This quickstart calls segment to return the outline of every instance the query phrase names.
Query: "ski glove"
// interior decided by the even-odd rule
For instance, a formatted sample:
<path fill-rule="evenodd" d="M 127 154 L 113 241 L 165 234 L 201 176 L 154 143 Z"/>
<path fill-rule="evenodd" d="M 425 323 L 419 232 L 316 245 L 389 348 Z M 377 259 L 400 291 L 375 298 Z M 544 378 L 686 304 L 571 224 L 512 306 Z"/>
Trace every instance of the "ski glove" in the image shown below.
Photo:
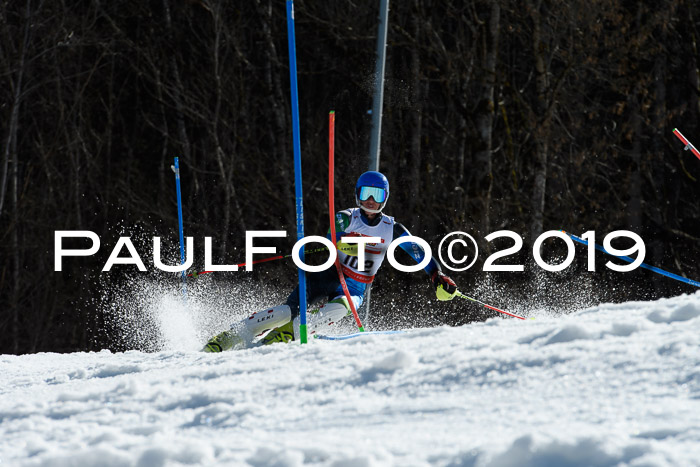
<path fill-rule="evenodd" d="M 338 241 L 336 244 L 337 249 L 350 256 L 358 256 L 358 247 L 359 245 L 357 243 L 353 244 L 343 243 L 345 242 Z"/>
<path fill-rule="evenodd" d="M 435 289 L 438 300 L 443 301 L 452 300 L 456 295 L 458 291 L 455 282 L 450 278 L 440 271 L 436 271 L 431 275 L 431 280 Z"/>
<path fill-rule="evenodd" d="M 191 278 L 193 279 L 197 279 L 199 275 L 196 268 L 191 268 L 186 272 L 186 276 Z"/>
<path fill-rule="evenodd" d="M 337 249 L 350 256 L 358 256 L 358 250 L 359 244 L 355 243 L 346 243 L 338 240 L 336 244 Z M 359 234 L 353 233 L 345 233 L 341 235 L 341 239 L 344 237 L 354 237 L 359 236 Z"/>

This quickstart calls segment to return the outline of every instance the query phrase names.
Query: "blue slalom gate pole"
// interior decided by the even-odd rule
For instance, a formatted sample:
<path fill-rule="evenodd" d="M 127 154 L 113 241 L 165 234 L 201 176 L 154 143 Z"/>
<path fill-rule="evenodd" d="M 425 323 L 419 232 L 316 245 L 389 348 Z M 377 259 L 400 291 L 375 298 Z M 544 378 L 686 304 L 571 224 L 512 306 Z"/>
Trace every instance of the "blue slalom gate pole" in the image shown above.
<path fill-rule="evenodd" d="M 175 174 L 177 197 L 178 216 L 180 249 L 181 265 L 185 263 L 185 249 L 184 240 L 183 217 L 182 211 L 181 190 L 180 181 L 179 158 L 175 156 L 174 161 L 174 165 L 172 168 Z M 186 302 L 187 297 L 186 282 L 186 272 L 183 270 L 181 274 L 183 285 L 182 283 L 183 298 Z"/>
<path fill-rule="evenodd" d="M 681 282 L 700 287 L 700 282 L 677 275 L 645 263 L 640 263 L 641 267 L 651 271 L 665 276 Z M 615 255 L 609 252 L 603 247 L 594 243 L 594 247 L 598 250 L 610 255 L 633 264 L 634 259 L 628 256 L 621 256 Z M 584 245 L 588 245 L 589 242 L 570 233 L 565 231 L 562 231 L 574 240 Z"/>
<path fill-rule="evenodd" d="M 302 185 L 299 118 L 295 40 L 294 15 L 293 0 L 287 0 L 286 4 L 287 20 L 290 78 L 292 113 L 295 186 L 296 210 L 297 240 L 301 240 L 304 236 L 303 196 Z M 301 344 L 307 343 L 306 301 L 306 282 L 305 271 L 298 267 L 299 285 L 300 337 Z M 304 251 L 302 248 L 299 253 L 301 261 L 304 262 Z"/>

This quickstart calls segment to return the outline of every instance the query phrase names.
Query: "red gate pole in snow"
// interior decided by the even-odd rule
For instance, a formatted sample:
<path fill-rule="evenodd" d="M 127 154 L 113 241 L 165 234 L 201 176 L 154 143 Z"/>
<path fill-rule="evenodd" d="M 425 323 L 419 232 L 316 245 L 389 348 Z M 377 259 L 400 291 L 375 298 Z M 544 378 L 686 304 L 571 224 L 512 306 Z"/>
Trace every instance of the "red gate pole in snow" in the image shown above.
<path fill-rule="evenodd" d="M 329 112 L 329 211 L 330 219 L 331 241 L 336 245 L 335 213 L 334 204 L 334 141 L 335 111 Z M 364 329 L 356 309 L 356 307 L 350 295 L 341 266 L 339 258 L 336 256 L 335 264 L 337 269 L 338 276 L 344 293 L 350 307 L 355 320 L 360 331 L 364 333 Z"/>

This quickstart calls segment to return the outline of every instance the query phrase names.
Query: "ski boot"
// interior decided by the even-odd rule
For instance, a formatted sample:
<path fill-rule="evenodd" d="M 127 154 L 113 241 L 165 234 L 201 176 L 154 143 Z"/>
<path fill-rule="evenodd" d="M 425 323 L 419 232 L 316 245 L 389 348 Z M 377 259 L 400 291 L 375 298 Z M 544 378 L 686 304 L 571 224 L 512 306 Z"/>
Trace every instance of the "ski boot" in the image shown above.
<path fill-rule="evenodd" d="M 313 335 L 319 330 L 324 329 L 328 326 L 340 321 L 344 317 L 350 314 L 350 308 L 347 301 L 344 297 L 340 297 L 329 302 L 319 308 L 308 311 L 308 318 L 307 329 L 309 335 Z M 298 337 L 299 319 L 298 317 L 291 321 L 273 330 L 260 340 L 263 345 L 267 345 L 279 342 L 287 343 L 293 341 Z"/>
<path fill-rule="evenodd" d="M 230 330 L 221 333 L 213 338 L 206 344 L 202 350 L 204 352 L 211 353 L 215 353 L 229 350 L 238 344 L 242 343 L 243 339 L 236 335 Z"/>
<path fill-rule="evenodd" d="M 278 329 L 282 332 L 286 330 L 285 325 L 291 321 L 292 312 L 289 306 L 285 305 L 281 305 L 270 308 L 252 314 L 250 317 L 232 325 L 230 329 L 221 333 L 210 340 L 201 351 L 208 352 L 219 352 L 229 350 L 237 346 L 241 348 L 246 348 L 254 345 L 255 336 L 261 335 L 273 328 L 273 330 L 270 335 Z M 283 341 L 280 337 L 278 341 Z M 274 334 L 276 337 L 279 333 Z"/>
<path fill-rule="evenodd" d="M 291 321 L 286 324 L 270 331 L 266 336 L 261 339 L 262 345 L 267 345 L 279 342 L 287 343 L 295 340 L 293 325 Z"/>

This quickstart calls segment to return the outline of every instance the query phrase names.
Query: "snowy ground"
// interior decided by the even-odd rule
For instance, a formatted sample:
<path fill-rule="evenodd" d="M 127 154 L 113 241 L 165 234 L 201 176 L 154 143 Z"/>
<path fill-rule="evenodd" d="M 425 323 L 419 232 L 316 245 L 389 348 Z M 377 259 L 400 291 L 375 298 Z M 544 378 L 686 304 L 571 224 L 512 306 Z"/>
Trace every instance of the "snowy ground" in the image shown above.
<path fill-rule="evenodd" d="M 277 466 L 317 465 L 346 466 L 615 466 L 700 466 L 700 292 L 662 301 L 605 305 L 562 317 L 537 316 L 535 320 L 496 319 L 457 328 L 418 329 L 401 335 L 382 335 L 342 341 L 317 341 L 305 346 L 283 344 L 215 355 L 192 351 L 50 354 L 0 357 L 0 465 L 93 466 L 226 465 Z"/>

